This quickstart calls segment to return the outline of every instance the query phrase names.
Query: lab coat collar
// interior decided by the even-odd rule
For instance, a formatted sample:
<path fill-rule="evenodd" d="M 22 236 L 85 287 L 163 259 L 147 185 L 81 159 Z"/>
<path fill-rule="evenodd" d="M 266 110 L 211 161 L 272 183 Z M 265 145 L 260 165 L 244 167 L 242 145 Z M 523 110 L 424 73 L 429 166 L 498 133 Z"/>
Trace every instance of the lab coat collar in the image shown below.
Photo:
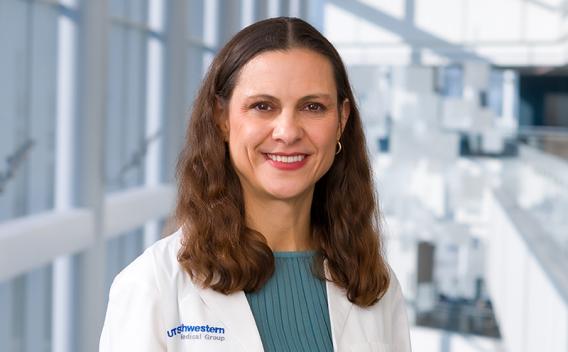
<path fill-rule="evenodd" d="M 218 292 L 212 289 L 202 288 L 197 285 L 197 291 L 205 303 L 217 316 L 223 323 L 228 331 L 243 347 L 243 351 L 263 351 L 262 342 L 251 310 L 243 290 L 227 295 Z"/>
<path fill-rule="evenodd" d="M 337 351 L 339 347 L 339 342 L 341 341 L 347 319 L 354 304 L 347 299 L 346 290 L 327 280 L 326 281 L 328 304 L 334 349 Z M 330 277 L 327 265 L 327 260 L 324 261 L 325 274 L 328 279 Z"/>
<path fill-rule="evenodd" d="M 223 294 L 209 288 L 203 288 L 196 284 L 197 291 L 205 303 L 218 317 L 223 322 L 225 326 L 244 348 L 245 351 L 263 351 L 262 343 L 256 323 L 248 302 L 243 291 L 236 292 L 228 295 Z M 329 281 L 326 281 L 327 295 L 334 350 L 337 350 L 343 334 L 348 317 L 354 305 L 346 298 L 346 290 Z M 326 277 L 329 277 L 329 273 L 326 260 L 324 263 Z"/>

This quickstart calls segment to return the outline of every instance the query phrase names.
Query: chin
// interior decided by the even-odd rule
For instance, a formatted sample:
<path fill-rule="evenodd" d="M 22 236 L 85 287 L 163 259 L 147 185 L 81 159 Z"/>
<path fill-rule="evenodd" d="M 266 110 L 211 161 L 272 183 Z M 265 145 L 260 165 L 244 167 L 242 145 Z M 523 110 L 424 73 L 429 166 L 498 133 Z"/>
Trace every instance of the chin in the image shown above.
<path fill-rule="evenodd" d="M 304 188 L 286 188 L 276 189 L 272 188 L 274 189 L 268 189 L 267 192 L 269 194 L 275 199 L 282 200 L 292 200 L 304 196 L 308 194 L 308 189 Z"/>

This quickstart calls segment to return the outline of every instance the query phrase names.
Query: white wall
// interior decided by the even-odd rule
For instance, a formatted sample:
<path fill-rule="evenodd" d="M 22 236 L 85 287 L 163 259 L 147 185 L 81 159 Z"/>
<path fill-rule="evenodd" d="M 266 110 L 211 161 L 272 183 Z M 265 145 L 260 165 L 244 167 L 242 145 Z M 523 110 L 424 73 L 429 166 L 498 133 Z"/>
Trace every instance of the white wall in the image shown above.
<path fill-rule="evenodd" d="M 561 65 L 568 62 L 568 43 L 566 18 L 563 14 L 566 4 L 565 0 L 415 0 L 327 0 L 324 33 L 338 46 L 349 63 L 407 64 L 412 62 L 426 64 L 441 64 L 466 58 L 484 60 L 501 65 Z"/>
<path fill-rule="evenodd" d="M 520 211 L 506 194 L 498 191 L 488 194 L 487 201 L 488 227 L 491 234 L 488 238 L 489 242 L 489 255 L 486 275 L 488 282 L 488 286 L 505 345 L 508 351 L 523 352 L 541 351 L 554 352 L 564 352 L 568 350 L 568 295 L 565 271 L 566 266 L 562 266 L 566 259 L 555 255 L 555 246 L 547 246 L 546 235 L 536 222 L 531 221 L 530 214 Z"/>

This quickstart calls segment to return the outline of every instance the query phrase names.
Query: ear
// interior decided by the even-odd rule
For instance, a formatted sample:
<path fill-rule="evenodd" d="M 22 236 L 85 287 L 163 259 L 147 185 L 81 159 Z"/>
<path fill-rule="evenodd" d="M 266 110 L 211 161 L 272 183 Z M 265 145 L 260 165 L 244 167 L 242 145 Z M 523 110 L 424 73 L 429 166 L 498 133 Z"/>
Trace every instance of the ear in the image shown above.
<path fill-rule="evenodd" d="M 348 121 L 351 110 L 351 105 L 349 100 L 345 99 L 342 103 L 340 107 L 340 125 L 339 127 L 337 139 L 339 140 L 345 128 L 347 121 Z"/>
<path fill-rule="evenodd" d="M 227 142 L 229 141 L 229 131 L 230 133 L 228 116 L 227 112 L 226 105 L 220 97 L 216 97 L 216 101 L 214 109 L 214 114 L 216 122 L 222 134 L 224 141 Z"/>

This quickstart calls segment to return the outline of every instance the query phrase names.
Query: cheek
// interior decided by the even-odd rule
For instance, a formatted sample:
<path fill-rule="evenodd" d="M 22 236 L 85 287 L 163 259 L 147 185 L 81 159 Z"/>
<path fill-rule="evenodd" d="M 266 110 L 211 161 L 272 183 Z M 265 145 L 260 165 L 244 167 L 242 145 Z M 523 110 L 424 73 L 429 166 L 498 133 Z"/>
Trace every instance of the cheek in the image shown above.
<path fill-rule="evenodd" d="M 323 124 L 318 126 L 314 126 L 312 135 L 314 141 L 320 148 L 323 151 L 329 152 L 330 151 L 335 151 L 335 147 L 337 143 L 337 124 Z"/>
<path fill-rule="evenodd" d="M 259 139 L 261 135 L 261 130 L 249 124 L 236 124 L 232 126 L 230 135 L 230 139 L 231 144 L 237 145 L 249 148 L 257 144 Z"/>
<path fill-rule="evenodd" d="M 232 158 L 237 159 L 246 158 L 253 155 L 255 149 L 262 141 L 262 136 L 264 136 L 264 132 L 261 126 L 248 122 L 245 123 L 242 118 L 236 118 L 231 120 L 229 138 L 230 149 Z"/>

